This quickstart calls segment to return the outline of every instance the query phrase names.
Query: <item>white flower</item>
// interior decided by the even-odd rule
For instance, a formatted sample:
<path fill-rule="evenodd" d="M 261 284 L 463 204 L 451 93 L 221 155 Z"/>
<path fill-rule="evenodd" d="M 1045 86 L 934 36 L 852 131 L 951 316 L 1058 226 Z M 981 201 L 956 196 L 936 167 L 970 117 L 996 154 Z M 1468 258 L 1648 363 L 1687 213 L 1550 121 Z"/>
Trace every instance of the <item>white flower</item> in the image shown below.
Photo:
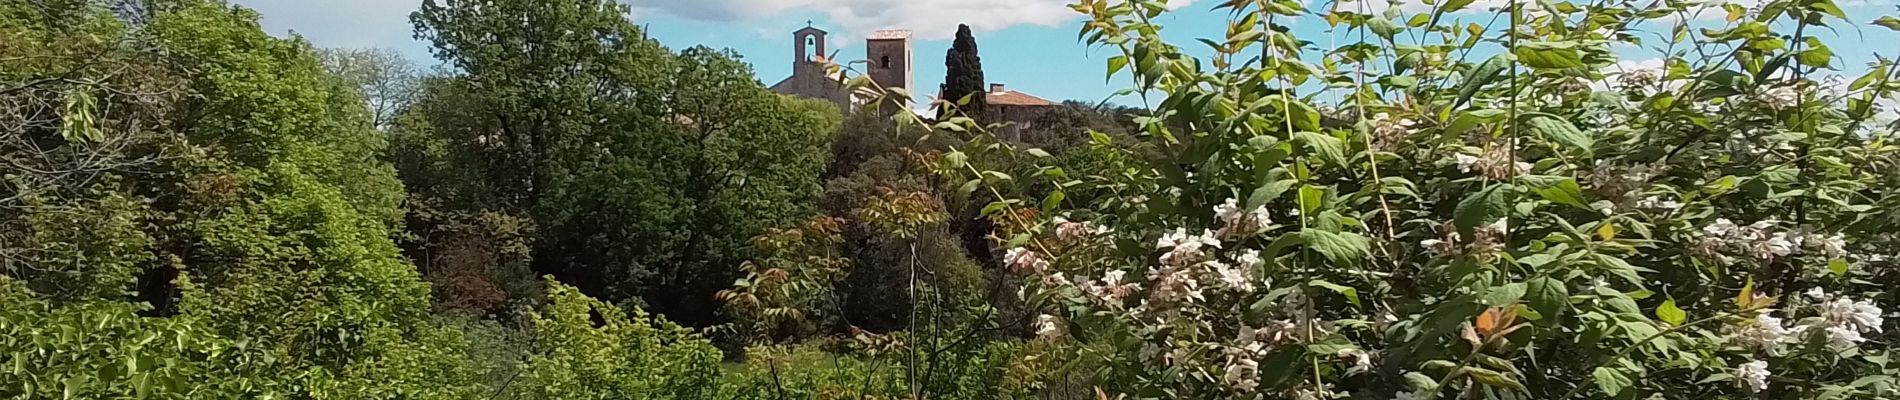
<path fill-rule="evenodd" d="M 1767 380 L 1773 374 L 1767 369 L 1768 365 L 1766 361 L 1758 360 L 1743 364 L 1736 369 L 1733 374 L 1738 384 L 1752 392 L 1760 392 L 1767 389 L 1768 384 Z"/>
<path fill-rule="evenodd" d="M 1074 243 L 1088 238 L 1089 236 L 1102 233 L 1102 228 L 1095 228 L 1087 222 L 1077 222 L 1069 221 L 1059 218 L 1057 220 L 1056 235 L 1058 239 L 1064 242 Z"/>
<path fill-rule="evenodd" d="M 1846 298 L 1838 298 L 1821 305 L 1821 313 L 1823 318 L 1834 326 L 1842 326 L 1852 328 L 1860 332 L 1881 332 L 1884 321 L 1883 312 L 1879 307 L 1868 301 L 1856 301 Z"/>
<path fill-rule="evenodd" d="M 1777 232 L 1764 239 L 1755 243 L 1754 249 L 1757 254 L 1757 258 L 1766 259 L 1778 256 L 1786 256 L 1792 253 L 1795 247 L 1794 243 L 1788 239 L 1786 232 Z"/>
<path fill-rule="evenodd" d="M 1455 161 L 1461 173 L 1469 173 L 1472 169 L 1480 160 L 1480 158 L 1462 153 L 1455 154 Z"/>
<path fill-rule="evenodd" d="M 1258 377 L 1257 366 L 1257 362 L 1249 358 L 1237 358 L 1227 366 L 1224 378 L 1226 382 L 1230 384 L 1237 390 L 1244 392 L 1253 390 L 1258 386 L 1257 377 Z"/>
<path fill-rule="evenodd" d="M 1762 102 L 1777 110 L 1789 109 L 1799 105 L 1801 93 L 1796 85 L 1784 85 L 1771 88 L 1762 92 L 1759 97 Z"/>
<path fill-rule="evenodd" d="M 1189 237 L 1185 228 L 1178 228 L 1174 231 L 1164 235 L 1157 241 L 1156 248 L 1161 249 L 1175 247 L 1184 242 L 1186 242 Z"/>
<path fill-rule="evenodd" d="M 1060 320 L 1054 316 L 1046 314 L 1042 314 L 1037 317 L 1037 324 L 1038 328 L 1036 334 L 1040 337 L 1048 337 L 1050 338 L 1062 336 L 1062 328 Z"/>
<path fill-rule="evenodd" d="M 1044 285 L 1054 287 L 1071 286 L 1073 282 L 1069 281 L 1063 272 L 1055 272 L 1048 275 L 1044 276 L 1043 281 Z"/>
<path fill-rule="evenodd" d="M 1846 255 L 1846 249 L 1847 245 L 1843 234 L 1836 233 L 1831 235 L 1825 235 L 1815 234 L 1807 235 L 1803 240 L 1803 244 L 1810 247 L 1816 247 L 1821 248 L 1829 257 L 1841 257 Z"/>
<path fill-rule="evenodd" d="M 1250 272 L 1260 267 L 1263 261 L 1259 256 L 1259 250 L 1248 249 L 1243 251 L 1236 259 L 1237 266 Z"/>
<path fill-rule="evenodd" d="M 1251 270 L 1247 268 L 1237 268 L 1229 264 L 1217 262 L 1209 262 L 1208 264 L 1223 284 L 1236 291 L 1243 292 L 1249 292 L 1253 290 L 1253 285 L 1251 281 Z"/>
<path fill-rule="evenodd" d="M 1639 201 L 1635 204 L 1639 208 L 1672 211 L 1680 208 L 1682 204 L 1675 200 L 1664 200 L 1654 196 L 1650 196 Z"/>
<path fill-rule="evenodd" d="M 1725 218 L 1719 218 L 1709 225 L 1703 228 L 1704 233 L 1711 236 L 1725 236 L 1737 230 L 1738 226 L 1731 221 Z"/>
<path fill-rule="evenodd" d="M 1803 293 L 1805 295 L 1817 301 L 1823 301 L 1829 298 L 1823 288 L 1819 287 L 1814 287 Z"/>
<path fill-rule="evenodd" d="M 1162 255 L 1158 260 L 1164 265 L 1172 267 L 1185 267 L 1200 261 L 1206 257 L 1201 247 L 1221 248 L 1221 244 L 1211 231 L 1206 231 L 1200 236 L 1189 236 L 1184 228 L 1178 228 L 1175 232 L 1164 236 L 1157 243 L 1158 248 L 1172 248 L 1169 252 Z"/>
<path fill-rule="evenodd" d="M 1405 392 L 1401 391 L 1394 394 L 1392 400 L 1421 400 L 1427 397 L 1424 393 Z"/>
<path fill-rule="evenodd" d="M 1855 346 L 1866 339 L 1856 330 L 1848 327 L 1840 326 L 1832 326 L 1826 328 L 1827 338 L 1831 346 L 1846 348 Z"/>
<path fill-rule="evenodd" d="M 1348 375 L 1371 370 L 1371 355 L 1361 349 L 1355 348 L 1349 348 L 1341 351 L 1336 355 L 1353 364 L 1347 371 Z"/>
<path fill-rule="evenodd" d="M 1126 271 L 1120 270 L 1114 270 L 1104 273 L 1102 280 L 1103 283 L 1110 286 L 1119 285 L 1126 273 Z"/>
<path fill-rule="evenodd" d="M 1271 222 L 1268 214 L 1264 207 L 1258 207 L 1248 210 L 1241 209 L 1238 199 L 1230 198 L 1223 203 L 1212 208 L 1216 216 L 1222 223 L 1222 227 L 1218 233 L 1223 237 L 1236 237 L 1249 235 L 1257 233 L 1267 227 Z"/>
<path fill-rule="evenodd" d="M 1772 316 L 1772 310 L 1765 310 L 1757 315 L 1753 323 L 1737 329 L 1734 335 L 1734 341 L 1744 346 L 1758 350 L 1772 356 L 1780 355 L 1782 345 L 1794 332 L 1784 327 L 1782 319 Z"/>
<path fill-rule="evenodd" d="M 1012 271 L 1019 273 L 1031 273 L 1040 272 L 1046 269 L 1049 265 L 1049 261 L 1039 253 L 1025 248 L 1018 247 L 1010 249 L 1005 255 L 1004 262 Z"/>

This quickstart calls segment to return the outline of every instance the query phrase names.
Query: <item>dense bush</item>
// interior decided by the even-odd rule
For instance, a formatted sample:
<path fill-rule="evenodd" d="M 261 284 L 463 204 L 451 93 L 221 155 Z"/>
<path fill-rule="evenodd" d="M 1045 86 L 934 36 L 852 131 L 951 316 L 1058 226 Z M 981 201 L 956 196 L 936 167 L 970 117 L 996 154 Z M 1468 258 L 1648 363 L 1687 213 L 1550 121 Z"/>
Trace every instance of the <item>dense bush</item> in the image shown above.
<path fill-rule="evenodd" d="M 1838 62 L 1816 34 L 1847 18 L 1830 0 L 1801 0 L 1759 5 L 1511 3 L 1468 24 L 1467 1 L 1434 3 L 1426 13 L 1350 2 L 1315 10 L 1293 1 L 1234 1 L 1219 5 L 1234 17 L 1225 37 L 1206 41 L 1214 54 L 1197 58 L 1160 38 L 1164 1 L 1084 1 L 1074 8 L 1089 15 L 1081 36 L 1118 52 L 1107 68 L 1156 105 L 1140 121 L 1140 139 L 1166 155 L 1122 173 L 1075 180 L 1054 172 L 1044 153 L 999 142 L 967 118 L 937 122 L 936 128 L 976 134 L 940 167 L 1003 197 L 985 209 L 1009 248 L 1004 263 L 1030 286 L 1029 295 L 1042 309 L 1038 332 L 1061 346 L 1040 355 L 1074 361 L 1110 392 L 1146 397 L 1233 398 L 1864 398 L 1896 395 L 1884 310 L 1893 308 L 1894 228 L 1900 221 L 1892 121 L 1876 120 L 1895 91 L 1892 64 L 1883 58 L 1857 79 L 1820 79 Z M 1661 69 L 1620 69 L 1617 58 L 1653 30 L 1665 31 Z M 1322 49 L 1283 28 L 1311 12 L 1335 27 L 1341 45 Z M 1044 166 L 1029 175 L 978 162 L 997 159 L 1029 160 Z M 1065 201 L 1062 190 L 1116 190 L 1087 204 Z M 1728 15 L 1725 22 L 1698 22 L 1693 13 Z"/>

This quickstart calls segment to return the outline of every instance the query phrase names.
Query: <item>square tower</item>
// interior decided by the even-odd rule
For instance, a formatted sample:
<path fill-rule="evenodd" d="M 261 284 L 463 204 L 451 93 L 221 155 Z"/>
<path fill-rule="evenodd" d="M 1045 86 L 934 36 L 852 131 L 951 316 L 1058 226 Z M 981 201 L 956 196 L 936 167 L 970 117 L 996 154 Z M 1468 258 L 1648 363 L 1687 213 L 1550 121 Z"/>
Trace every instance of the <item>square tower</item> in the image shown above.
<path fill-rule="evenodd" d="M 867 71 L 871 80 L 885 88 L 900 87 L 914 91 L 912 61 L 913 49 L 911 32 L 907 30 L 878 30 L 867 38 Z M 903 106 L 908 107 L 909 98 Z"/>

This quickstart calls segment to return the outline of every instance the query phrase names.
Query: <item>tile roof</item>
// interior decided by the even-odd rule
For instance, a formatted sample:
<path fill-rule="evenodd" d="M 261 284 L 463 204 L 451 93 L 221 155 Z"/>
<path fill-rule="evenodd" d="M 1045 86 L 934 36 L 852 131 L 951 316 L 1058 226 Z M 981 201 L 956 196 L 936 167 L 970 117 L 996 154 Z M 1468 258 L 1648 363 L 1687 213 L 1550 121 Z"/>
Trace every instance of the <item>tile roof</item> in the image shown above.
<path fill-rule="evenodd" d="M 985 97 L 986 102 L 992 105 L 1015 106 L 1051 106 L 1056 104 L 1054 102 L 1013 90 L 989 91 Z"/>

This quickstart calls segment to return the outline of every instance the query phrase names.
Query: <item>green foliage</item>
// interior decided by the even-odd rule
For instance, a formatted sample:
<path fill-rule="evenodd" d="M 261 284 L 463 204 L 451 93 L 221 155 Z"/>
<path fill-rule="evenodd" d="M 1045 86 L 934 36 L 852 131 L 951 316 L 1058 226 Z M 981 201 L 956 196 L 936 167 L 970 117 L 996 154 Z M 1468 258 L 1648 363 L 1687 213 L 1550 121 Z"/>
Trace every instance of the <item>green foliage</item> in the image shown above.
<path fill-rule="evenodd" d="M 457 73 L 432 84 L 396 124 L 405 145 L 395 155 L 425 205 L 439 205 L 432 215 L 453 219 L 496 213 L 532 221 L 533 268 L 613 300 L 641 299 L 656 310 L 693 325 L 712 325 L 716 308 L 711 295 L 736 278 L 731 267 L 746 259 L 746 241 L 768 228 L 797 221 L 812 212 L 831 134 L 839 124 L 836 110 L 822 102 L 778 96 L 763 88 L 735 53 L 698 47 L 670 53 L 625 18 L 626 6 L 610 1 L 501 0 L 428 2 L 413 17 L 420 36 L 435 43 L 436 56 L 452 65 Z"/>
<path fill-rule="evenodd" d="M 1024 285 L 1044 335 L 1064 357 L 1090 360 L 1092 383 L 1134 397 L 1247 398 L 1848 398 L 1893 396 L 1883 311 L 1899 305 L 1889 293 L 1896 216 L 1894 123 L 1869 114 L 1878 100 L 1895 98 L 1891 61 L 1881 57 L 1852 85 L 1818 79 L 1834 58 L 1815 30 L 1837 29 L 1844 16 L 1832 2 L 1771 1 L 1756 9 L 1727 5 L 1728 20 L 1694 33 L 1687 14 L 1711 11 L 1700 5 L 1511 4 L 1488 15 L 1467 9 L 1471 1 L 1442 2 L 1426 13 L 1262 1 L 1222 2 L 1231 19 L 1224 37 L 1204 40 L 1212 55 L 1196 56 L 1164 40 L 1165 1 L 1084 1 L 1072 7 L 1089 17 L 1079 37 L 1120 54 L 1106 61 L 1109 72 L 1152 103 L 1136 135 L 1164 155 L 1127 164 L 1117 176 L 1054 174 L 1058 166 L 968 120 L 927 126 L 964 138 L 957 168 L 944 169 L 969 192 L 996 194 L 984 208 Z M 1620 70 L 1613 47 L 1660 35 L 1660 69 Z M 1335 42 L 1304 40 L 1281 25 L 1317 12 L 1334 28 Z M 1073 205 L 1035 188 L 1113 187 L 1116 194 Z"/>
<path fill-rule="evenodd" d="M 981 59 L 974 36 L 967 25 L 959 24 L 952 46 L 945 54 L 945 80 L 939 94 L 941 98 L 949 100 L 948 104 L 939 109 L 937 117 L 944 120 L 957 115 L 966 116 L 979 116 L 986 115 L 987 105 L 986 94 L 988 90 L 982 68 Z"/>
<path fill-rule="evenodd" d="M 704 339 L 689 330 L 662 319 L 652 317 L 638 308 L 625 311 L 581 294 L 574 288 L 549 280 L 547 309 L 529 318 L 527 329 L 533 348 L 520 368 L 520 381 L 505 388 L 521 399 L 634 398 L 657 398 L 678 399 L 705 398 L 717 389 L 719 353 Z"/>

